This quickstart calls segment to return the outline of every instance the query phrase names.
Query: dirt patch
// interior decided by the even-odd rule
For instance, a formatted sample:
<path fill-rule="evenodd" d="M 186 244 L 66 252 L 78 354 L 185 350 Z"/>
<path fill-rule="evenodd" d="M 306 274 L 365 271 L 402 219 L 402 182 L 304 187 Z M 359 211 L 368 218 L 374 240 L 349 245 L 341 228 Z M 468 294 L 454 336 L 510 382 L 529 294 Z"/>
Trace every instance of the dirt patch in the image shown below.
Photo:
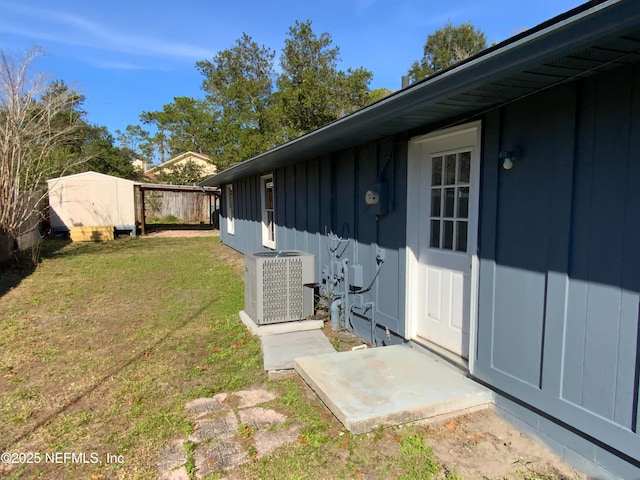
<path fill-rule="evenodd" d="M 583 479 L 588 478 L 565 463 L 546 446 L 518 430 L 498 415 L 495 411 L 489 409 L 460 416 L 450 420 L 416 427 L 416 433 L 424 435 L 427 444 L 432 448 L 439 463 L 443 465 L 442 474 L 456 474 L 467 480 L 512 479 L 566 480 Z M 332 331 L 330 322 L 326 317 L 323 331 L 337 350 L 346 351 L 363 344 L 362 339 L 347 331 Z M 378 452 L 392 454 L 397 448 L 397 435 L 391 435 L 387 432 L 376 440 L 373 446 Z"/>
<path fill-rule="evenodd" d="M 166 229 L 164 230 L 152 231 L 144 235 L 142 238 L 149 238 L 166 237 L 170 238 L 185 237 L 215 237 L 219 236 L 219 230 L 210 230 L 196 229 L 192 230 L 186 229 Z"/>
<path fill-rule="evenodd" d="M 485 410 L 452 419 L 448 421 L 424 427 L 428 442 L 440 462 L 444 465 L 446 470 L 452 471 L 468 480 L 520 478 L 555 479 L 586 479 L 587 477 L 569 466 L 543 444 L 529 437 L 512 426 L 492 410 Z"/>

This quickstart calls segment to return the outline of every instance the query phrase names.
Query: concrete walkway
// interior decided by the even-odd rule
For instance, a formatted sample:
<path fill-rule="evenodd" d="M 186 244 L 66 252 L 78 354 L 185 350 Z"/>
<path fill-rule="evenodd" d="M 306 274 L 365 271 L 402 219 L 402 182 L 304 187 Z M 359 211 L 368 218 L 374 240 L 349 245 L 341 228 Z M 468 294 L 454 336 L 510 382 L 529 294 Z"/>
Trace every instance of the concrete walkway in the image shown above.
<path fill-rule="evenodd" d="M 309 320 L 263 325 L 258 325 L 242 310 L 239 315 L 241 320 L 253 334 L 260 337 L 262 347 L 264 370 L 268 372 L 271 379 L 294 373 L 294 359 L 302 356 L 317 355 L 335 352 L 335 350 L 327 338 L 320 330 L 324 325 L 323 320 Z"/>

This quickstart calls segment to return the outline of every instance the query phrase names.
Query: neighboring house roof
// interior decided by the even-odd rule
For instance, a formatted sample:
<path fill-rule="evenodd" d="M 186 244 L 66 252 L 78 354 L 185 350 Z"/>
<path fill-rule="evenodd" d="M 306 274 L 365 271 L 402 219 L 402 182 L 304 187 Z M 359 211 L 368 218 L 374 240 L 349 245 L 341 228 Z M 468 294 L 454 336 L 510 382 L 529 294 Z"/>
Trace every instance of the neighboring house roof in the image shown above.
<path fill-rule="evenodd" d="M 152 168 L 148 169 L 146 173 L 156 173 L 161 170 L 165 168 L 170 167 L 175 164 L 178 164 L 183 161 L 192 160 L 200 160 L 204 161 L 213 165 L 210 160 L 209 156 L 202 154 L 189 151 L 172 158 L 161 164 Z"/>
<path fill-rule="evenodd" d="M 468 119 L 489 110 L 554 86 L 637 61 L 640 57 L 640 2 L 636 0 L 595 0 L 578 7 L 483 51 L 478 54 L 397 92 L 371 105 L 289 142 L 236 165 L 204 180 L 202 185 L 221 185 L 245 176 L 258 174 L 280 167 L 400 133 L 427 126 L 442 127 Z"/>

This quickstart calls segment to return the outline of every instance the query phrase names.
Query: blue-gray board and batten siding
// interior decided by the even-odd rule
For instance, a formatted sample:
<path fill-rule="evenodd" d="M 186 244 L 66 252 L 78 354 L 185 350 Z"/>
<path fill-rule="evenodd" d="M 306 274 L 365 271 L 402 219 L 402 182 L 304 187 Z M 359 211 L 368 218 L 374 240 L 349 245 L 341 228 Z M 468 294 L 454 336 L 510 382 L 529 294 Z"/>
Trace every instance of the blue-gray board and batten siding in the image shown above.
<path fill-rule="evenodd" d="M 482 120 L 482 138 L 477 345 L 473 376 L 499 392 L 498 408 L 513 418 L 528 425 L 569 460 L 600 477 L 608 476 L 598 466 L 621 478 L 640 478 L 639 392 L 640 350 L 640 64 L 634 64 L 553 88 L 489 111 L 476 119 Z M 315 254 L 318 279 L 321 266 L 328 263 L 328 230 L 350 240 L 344 256 L 364 266 L 366 282 L 375 272 L 377 250 L 384 249 L 385 261 L 374 288 L 361 300 L 374 302 L 378 341 L 387 341 L 386 328 L 391 332 L 391 344 L 405 337 L 406 221 L 406 187 L 408 138 L 435 130 L 435 125 L 421 129 L 280 168 L 273 172 L 276 192 L 276 249 L 300 249 Z M 261 225 L 260 176 L 253 176 L 234 181 L 235 235 L 229 235 L 221 221 L 223 242 L 244 253 L 262 250 Z M 389 186 L 389 214 L 378 218 L 364 202 L 364 192 L 379 179 Z M 518 151 L 512 170 L 501 169 L 498 159 L 500 150 Z M 361 336 L 369 338 L 369 323 L 356 317 L 354 327 Z"/>
<path fill-rule="evenodd" d="M 475 376 L 553 419 L 558 419 L 593 441 L 589 445 L 576 440 L 573 447 L 596 464 L 602 464 L 623 478 L 640 478 L 640 437 L 638 433 L 638 413 L 640 288 L 640 66 L 636 64 L 555 88 L 488 113 L 483 120 L 484 133 L 480 230 L 480 261 L 478 331 Z M 519 149 L 520 155 L 511 171 L 502 170 L 495 160 L 500 150 Z M 559 431 L 541 420 L 537 428 Z"/>
<path fill-rule="evenodd" d="M 336 153 L 330 157 L 319 158 L 285 167 L 273 172 L 275 188 L 276 246 L 277 250 L 300 250 L 315 254 L 316 279 L 320 280 L 321 267 L 329 264 L 331 243 L 327 234 L 332 231 L 343 239 L 338 252 L 340 259 L 348 259 L 350 265 L 359 264 L 363 266 L 364 283 L 368 285 L 376 272 L 376 257 L 381 250 L 384 256 L 384 262 L 371 292 L 355 296 L 356 305 L 374 301 L 375 311 L 353 316 L 353 326 L 358 334 L 366 338 L 370 338 L 370 319 L 372 315 L 380 326 L 375 332 L 379 344 L 400 343 L 404 335 L 404 282 L 397 280 L 405 275 L 405 246 L 406 196 L 403 191 L 393 194 L 394 184 L 402 188 L 406 174 L 406 141 L 396 145 L 388 139 L 383 141 Z M 221 221 L 221 236 L 224 243 L 243 253 L 250 253 L 266 250 L 262 245 L 261 222 L 260 176 L 250 176 L 233 183 L 234 205 L 234 235 L 227 233 L 226 222 Z M 391 203 L 388 214 L 377 218 L 374 209 L 363 202 L 364 194 L 381 176 L 392 187 L 389 193 L 394 199 Z M 221 213 L 225 215 L 226 207 L 223 203 Z"/>

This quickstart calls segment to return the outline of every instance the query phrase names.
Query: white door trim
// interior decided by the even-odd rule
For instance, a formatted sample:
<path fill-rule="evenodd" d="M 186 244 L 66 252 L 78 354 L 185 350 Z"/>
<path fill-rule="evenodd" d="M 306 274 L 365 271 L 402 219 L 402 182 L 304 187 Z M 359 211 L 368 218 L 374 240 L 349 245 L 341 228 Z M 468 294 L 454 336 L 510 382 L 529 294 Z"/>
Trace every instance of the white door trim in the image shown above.
<path fill-rule="evenodd" d="M 425 143 L 458 138 L 474 147 L 476 161 L 471 162 L 473 170 L 472 174 L 476 180 L 471 186 L 469 195 L 474 195 L 479 200 L 481 145 L 481 122 L 477 121 L 412 138 L 408 146 L 407 191 L 407 225 L 406 236 L 407 240 L 406 259 L 406 283 L 405 310 L 406 314 L 405 325 L 408 339 L 416 339 L 416 323 L 418 316 L 419 295 L 417 291 L 419 287 L 420 280 L 418 259 L 419 251 L 419 224 L 420 208 L 420 188 L 419 161 L 421 157 L 421 145 Z M 479 262 L 477 254 L 477 240 L 474 245 L 470 245 L 471 257 L 471 273 L 469 334 L 469 352 L 468 365 L 470 373 L 474 373 L 475 361 L 477 346 L 477 319 Z M 479 217 L 479 202 L 475 201 L 476 211 L 469 213 L 469 217 L 474 219 L 469 228 L 474 228 L 478 233 Z"/>

